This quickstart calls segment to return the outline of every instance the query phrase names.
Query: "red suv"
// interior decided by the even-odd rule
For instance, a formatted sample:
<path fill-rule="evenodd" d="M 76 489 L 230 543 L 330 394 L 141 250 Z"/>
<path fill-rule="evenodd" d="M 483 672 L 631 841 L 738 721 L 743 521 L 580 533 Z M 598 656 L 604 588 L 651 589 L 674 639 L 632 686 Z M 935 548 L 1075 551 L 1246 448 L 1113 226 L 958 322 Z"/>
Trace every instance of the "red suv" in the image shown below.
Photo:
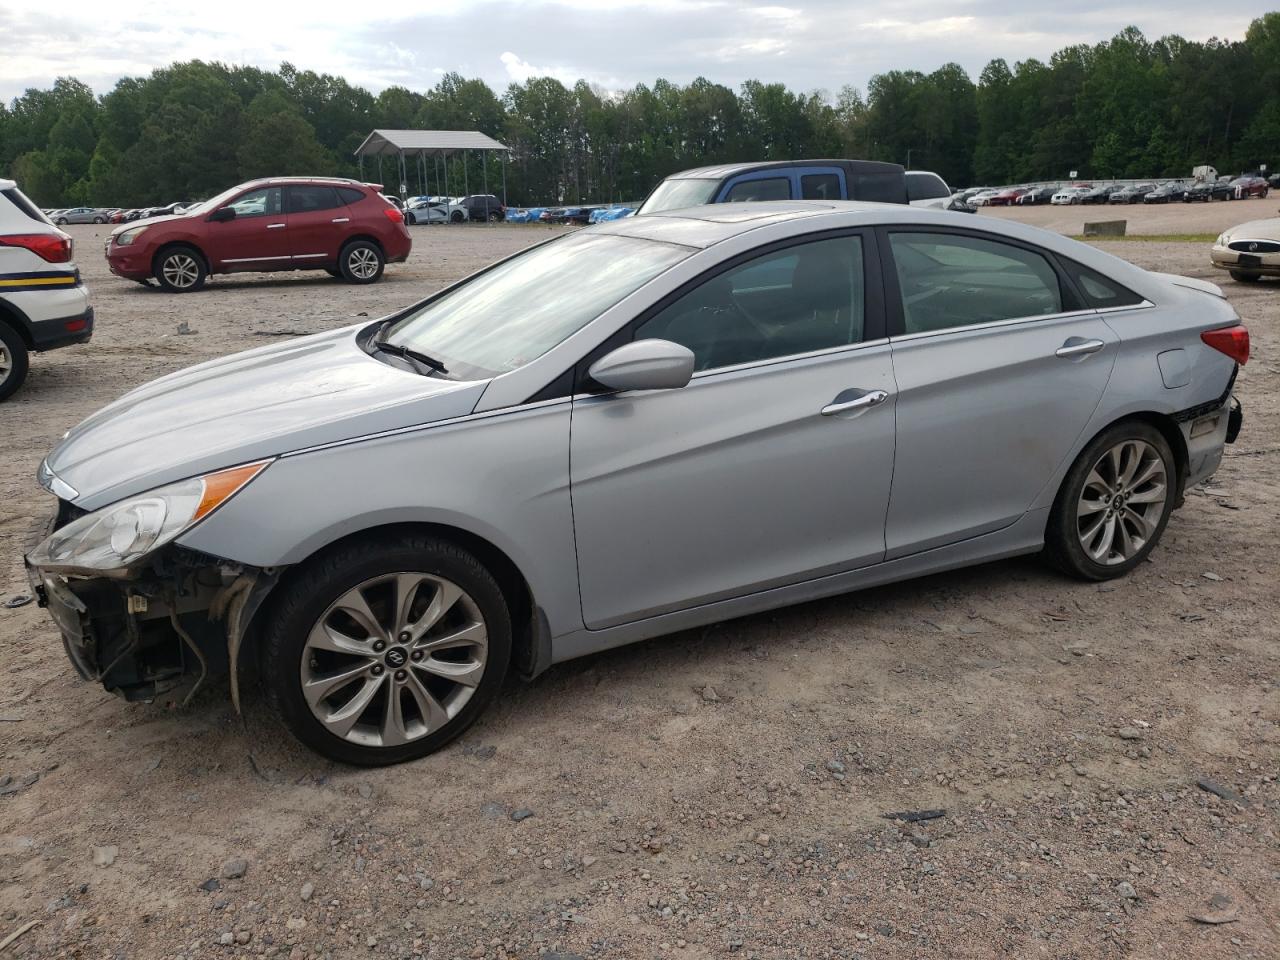
<path fill-rule="evenodd" d="M 381 277 L 385 264 L 406 261 L 413 243 L 400 211 L 379 193 L 382 186 L 335 178 L 271 178 L 244 183 L 177 215 L 163 216 L 124 224 L 112 231 L 105 250 L 109 268 L 116 275 L 148 284 L 153 277 L 168 292 L 191 292 L 201 288 L 209 274 L 251 271 L 322 269 L 351 283 L 372 283 Z"/>

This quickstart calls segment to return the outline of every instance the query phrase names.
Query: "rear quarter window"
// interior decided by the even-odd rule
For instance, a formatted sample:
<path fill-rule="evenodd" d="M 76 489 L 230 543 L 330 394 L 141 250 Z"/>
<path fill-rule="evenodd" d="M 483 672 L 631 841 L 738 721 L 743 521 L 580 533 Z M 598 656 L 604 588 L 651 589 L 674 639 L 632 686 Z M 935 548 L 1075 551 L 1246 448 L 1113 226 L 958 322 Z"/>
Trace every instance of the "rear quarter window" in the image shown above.
<path fill-rule="evenodd" d="M 1073 261 L 1061 259 L 1061 263 L 1065 271 L 1075 284 L 1084 298 L 1087 305 L 1095 309 L 1135 306 L 1145 302 L 1145 298 L 1097 272 Z"/>
<path fill-rule="evenodd" d="M 40 210 L 17 188 L 13 187 L 2 190 L 0 194 L 29 219 L 44 224 L 51 223 Z"/>
<path fill-rule="evenodd" d="M 350 187 L 336 187 L 339 197 L 343 203 L 348 205 L 358 203 L 366 198 L 366 194 L 358 189 Z"/>

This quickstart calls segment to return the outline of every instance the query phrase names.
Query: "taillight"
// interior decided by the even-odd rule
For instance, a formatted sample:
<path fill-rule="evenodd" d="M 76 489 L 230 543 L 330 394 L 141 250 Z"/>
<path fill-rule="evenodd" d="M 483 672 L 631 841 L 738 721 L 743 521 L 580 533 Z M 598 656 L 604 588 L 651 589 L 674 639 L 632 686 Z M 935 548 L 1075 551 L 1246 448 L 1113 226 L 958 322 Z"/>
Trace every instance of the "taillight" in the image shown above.
<path fill-rule="evenodd" d="M 19 247 L 26 249 L 36 254 L 46 261 L 52 263 L 64 263 L 72 260 L 72 239 L 63 233 L 42 233 L 40 234 L 24 234 L 0 236 L 0 246 Z"/>
<path fill-rule="evenodd" d="M 1230 327 L 1206 331 L 1201 334 L 1202 341 L 1209 346 L 1228 356 L 1240 365 L 1246 364 L 1249 358 L 1250 348 L 1249 334 L 1246 326 L 1241 324 Z"/>
<path fill-rule="evenodd" d="M 404 222 L 404 216 L 401 211 L 393 207 L 388 207 L 383 211 L 387 218 L 393 222 L 398 223 Z"/>

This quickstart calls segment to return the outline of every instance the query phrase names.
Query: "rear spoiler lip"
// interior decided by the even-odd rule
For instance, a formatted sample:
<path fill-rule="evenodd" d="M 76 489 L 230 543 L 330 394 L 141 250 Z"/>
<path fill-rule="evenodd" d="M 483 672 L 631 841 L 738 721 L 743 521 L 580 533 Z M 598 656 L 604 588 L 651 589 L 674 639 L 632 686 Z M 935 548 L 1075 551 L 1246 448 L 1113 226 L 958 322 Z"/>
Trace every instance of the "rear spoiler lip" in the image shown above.
<path fill-rule="evenodd" d="M 1211 282 L 1196 278 L 1166 273 L 1156 273 L 1157 276 L 1178 286 L 1209 294 L 1223 300 L 1227 299 L 1226 295 L 1219 286 Z"/>

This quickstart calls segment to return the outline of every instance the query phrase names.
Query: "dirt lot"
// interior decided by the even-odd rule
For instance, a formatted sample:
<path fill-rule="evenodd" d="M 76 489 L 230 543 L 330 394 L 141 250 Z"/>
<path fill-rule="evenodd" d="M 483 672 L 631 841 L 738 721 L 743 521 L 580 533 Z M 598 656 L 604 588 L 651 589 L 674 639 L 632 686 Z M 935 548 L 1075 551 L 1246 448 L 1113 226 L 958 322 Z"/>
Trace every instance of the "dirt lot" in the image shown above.
<path fill-rule="evenodd" d="M 188 707 L 128 705 L 74 678 L 49 620 L 34 604 L 0 611 L 0 938 L 25 930 L 0 956 L 89 958 L 368 957 L 792 958 L 1280 957 L 1280 542 L 1280 283 L 1244 287 L 1212 274 L 1202 244 L 1125 242 L 1107 248 L 1144 266 L 1222 281 L 1253 334 L 1254 358 L 1239 378 L 1246 428 L 1213 483 L 1190 494 L 1149 563 L 1124 581 L 1099 587 L 1067 581 L 1026 558 L 717 625 L 557 667 L 529 686 L 513 684 L 489 716 L 452 748 L 416 764 L 374 772 L 334 767 L 299 748 L 251 696 L 243 721 L 215 688 Z M 320 275 L 216 280 L 200 295 L 170 296 L 107 277 L 99 250 L 105 228 L 72 228 L 100 319 L 92 345 L 36 358 L 28 387 L 0 409 L 7 454 L 0 467 L 0 600 L 27 591 L 19 553 L 51 504 L 32 479 L 41 456 L 67 427 L 130 387 L 183 365 L 287 336 L 375 317 L 502 253 L 546 235 L 546 227 L 420 228 L 413 260 L 372 288 L 349 288 Z M 1207 232 L 1274 211 L 1272 202 L 1124 211 L 1131 218 L 1180 217 L 1152 232 Z M 1075 233 L 1080 212 L 1036 208 L 1024 216 Z M 934 809 L 946 815 L 910 824 L 883 814 Z"/>

